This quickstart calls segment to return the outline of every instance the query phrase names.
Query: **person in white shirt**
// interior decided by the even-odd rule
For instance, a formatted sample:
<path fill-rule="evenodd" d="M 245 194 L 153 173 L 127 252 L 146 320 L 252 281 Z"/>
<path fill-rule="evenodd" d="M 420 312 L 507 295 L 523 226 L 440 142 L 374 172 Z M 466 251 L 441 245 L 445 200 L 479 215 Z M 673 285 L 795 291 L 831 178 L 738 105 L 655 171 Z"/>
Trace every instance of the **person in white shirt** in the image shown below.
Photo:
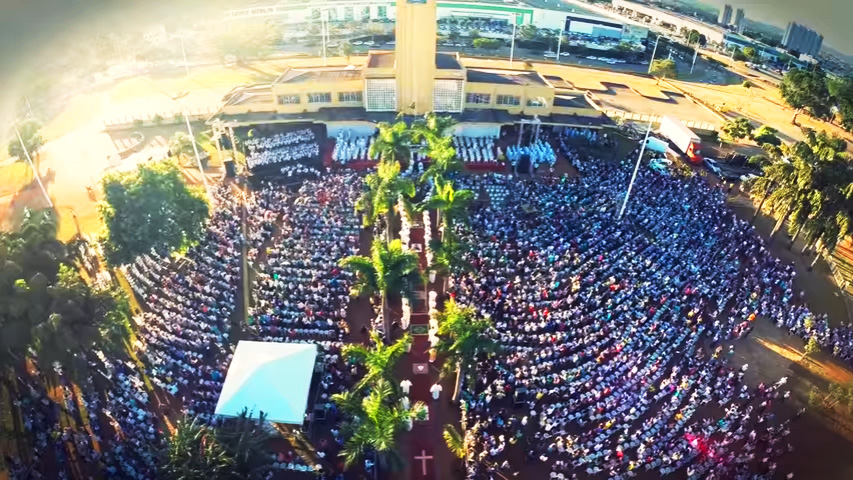
<path fill-rule="evenodd" d="M 404 410 L 409 410 L 410 406 L 410 401 L 408 396 L 403 396 L 401 400 L 401 403 Z"/>
<path fill-rule="evenodd" d="M 436 383 L 429 389 L 432 394 L 434 400 L 438 400 L 439 398 L 440 393 L 442 390 L 442 386 L 437 383 Z"/>
<path fill-rule="evenodd" d="M 409 394 L 412 383 L 409 379 L 405 379 L 404 380 L 400 382 L 400 386 L 404 395 L 408 395 Z"/>

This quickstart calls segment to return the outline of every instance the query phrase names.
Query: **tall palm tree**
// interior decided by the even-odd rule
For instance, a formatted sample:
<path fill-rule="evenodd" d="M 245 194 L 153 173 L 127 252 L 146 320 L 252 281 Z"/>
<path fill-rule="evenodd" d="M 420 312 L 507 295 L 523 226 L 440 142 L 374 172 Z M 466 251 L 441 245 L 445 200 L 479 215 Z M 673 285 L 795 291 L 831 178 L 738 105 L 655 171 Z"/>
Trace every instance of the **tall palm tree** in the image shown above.
<path fill-rule="evenodd" d="M 412 127 L 413 135 L 413 139 L 418 142 L 425 140 L 429 143 L 437 138 L 448 137 L 448 129 L 456 123 L 450 116 L 440 116 L 433 112 L 428 112 L 422 120 L 415 121 Z"/>
<path fill-rule="evenodd" d="M 342 356 L 348 360 L 365 366 L 367 372 L 357 385 L 355 390 L 361 390 L 378 382 L 383 379 L 392 385 L 394 384 L 393 371 L 397 361 L 407 350 L 411 344 L 412 338 L 408 333 L 390 345 L 385 345 L 378 333 L 372 332 L 371 337 L 373 345 L 369 347 L 359 344 L 346 344 L 342 351 Z"/>
<path fill-rule="evenodd" d="M 173 480 L 219 479 L 238 478 L 234 469 L 234 461 L 216 438 L 216 434 L 214 430 L 204 425 L 196 419 L 183 418 L 177 422 L 176 429 L 173 435 L 169 438 L 160 472 L 165 479 Z"/>
<path fill-rule="evenodd" d="M 373 225 L 379 216 L 386 215 L 386 239 L 391 242 L 392 236 L 392 229 L 394 214 L 394 208 L 400 196 L 411 198 L 415 195 L 415 185 L 411 180 L 400 175 L 400 162 L 384 159 L 379 163 L 377 172 L 368 175 L 365 179 L 366 189 L 358 200 L 355 206 L 356 211 L 364 214 L 364 226 Z"/>
<path fill-rule="evenodd" d="M 217 440 L 234 462 L 234 469 L 239 479 L 259 480 L 265 478 L 272 467 L 271 457 L 272 453 L 269 444 L 272 437 L 264 427 L 266 415 L 263 411 L 256 420 L 248 409 L 244 409 L 239 416 L 226 420 L 215 431 Z"/>
<path fill-rule="evenodd" d="M 385 122 L 378 123 L 378 133 L 377 137 L 370 148 L 370 154 L 371 158 L 379 157 L 382 161 L 393 162 L 408 161 L 411 154 L 412 133 L 404 121 L 398 121 L 392 124 Z"/>
<path fill-rule="evenodd" d="M 456 190 L 452 182 L 445 180 L 437 179 L 434 193 L 425 203 L 424 209 L 434 209 L 438 211 L 439 221 L 442 231 L 442 236 L 451 230 L 455 222 L 460 222 L 467 223 L 468 213 L 468 208 L 473 201 L 475 196 L 472 191 L 464 189 L 460 190 Z"/>
<path fill-rule="evenodd" d="M 377 294 L 381 296 L 382 311 L 386 338 L 390 338 L 390 318 L 388 306 L 388 296 L 399 296 L 412 300 L 415 290 L 423 281 L 419 263 L 419 257 L 415 252 L 404 251 L 400 240 L 395 240 L 387 244 L 380 240 L 374 240 L 371 249 L 371 256 L 351 256 L 341 260 L 340 265 L 356 274 L 356 279 L 351 291 L 352 296 L 372 296 Z"/>
<path fill-rule="evenodd" d="M 446 180 L 450 173 L 462 171 L 463 167 L 461 160 L 457 157 L 455 147 L 453 148 L 452 137 L 445 136 L 435 138 L 428 143 L 427 150 L 427 155 L 431 161 L 430 165 L 421 177 L 421 181 L 424 182 L 430 179 L 436 180 L 440 178 Z"/>
<path fill-rule="evenodd" d="M 458 397 L 463 378 L 473 379 L 465 372 L 470 372 L 476 364 L 476 357 L 481 353 L 494 353 L 499 345 L 489 336 L 494 330 L 492 323 L 488 318 L 478 317 L 475 308 L 471 306 L 462 307 L 452 298 L 445 302 L 443 310 L 437 314 L 439 343 L 436 350 L 448 356 L 444 366 L 456 365 L 456 382 L 453 398 L 454 402 Z"/>
<path fill-rule="evenodd" d="M 345 468 L 349 468 L 357 463 L 367 454 L 372 452 L 376 454 L 380 468 L 396 471 L 402 469 L 404 463 L 397 450 L 397 436 L 405 429 L 409 419 L 418 411 L 426 406 L 421 402 L 416 402 L 410 410 L 404 410 L 396 400 L 392 386 L 384 379 L 379 379 L 372 387 L 368 395 L 359 401 L 358 396 L 350 392 L 332 395 L 332 399 L 344 414 L 352 417 L 352 421 L 344 423 L 342 430 L 348 438 L 339 454 L 344 461 Z"/>

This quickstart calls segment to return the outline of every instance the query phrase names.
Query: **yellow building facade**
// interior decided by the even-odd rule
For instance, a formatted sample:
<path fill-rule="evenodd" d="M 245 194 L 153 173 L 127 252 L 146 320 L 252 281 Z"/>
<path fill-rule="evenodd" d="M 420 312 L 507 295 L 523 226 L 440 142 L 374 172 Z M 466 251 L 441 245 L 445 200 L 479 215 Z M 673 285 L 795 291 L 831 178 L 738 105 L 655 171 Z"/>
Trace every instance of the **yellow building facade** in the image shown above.
<path fill-rule="evenodd" d="M 533 117 L 545 123 L 566 124 L 565 117 L 600 117 L 581 92 L 561 87 L 559 82 L 550 81 L 534 70 L 467 67 L 458 53 L 436 52 L 436 0 L 410 1 L 404 0 L 397 5 L 395 50 L 391 51 L 370 51 L 363 66 L 288 68 L 271 84 L 237 88 L 226 96 L 217 115 L 234 125 L 315 121 L 358 120 L 386 120 L 396 114 L 417 115 L 432 112 L 454 115 L 459 122 L 494 123 L 507 124 Z"/>

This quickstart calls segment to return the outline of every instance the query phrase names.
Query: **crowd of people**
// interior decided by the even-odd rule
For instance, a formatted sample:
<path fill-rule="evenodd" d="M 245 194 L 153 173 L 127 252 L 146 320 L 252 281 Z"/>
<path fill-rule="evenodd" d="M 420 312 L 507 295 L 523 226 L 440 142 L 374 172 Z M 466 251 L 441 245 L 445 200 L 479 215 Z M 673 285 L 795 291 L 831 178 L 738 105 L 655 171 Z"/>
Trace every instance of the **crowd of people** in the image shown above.
<path fill-rule="evenodd" d="M 552 168 L 556 162 L 557 157 L 549 141 L 539 139 L 527 145 L 510 145 L 507 149 L 506 156 L 515 171 L 523 160 L 529 160 L 530 172 L 535 172 L 538 167 L 542 165 L 547 165 Z M 519 172 L 523 174 L 528 172 Z"/>
<path fill-rule="evenodd" d="M 520 442 L 530 461 L 548 464 L 551 478 L 564 479 L 582 471 L 621 480 L 652 469 L 662 476 L 679 470 L 691 478 L 772 478 L 778 457 L 792 449 L 785 440 L 789 419 L 770 407 L 774 401 L 788 398 L 784 379 L 769 387 L 750 388 L 742 381 L 747 367 L 736 368 L 722 352 L 725 345 L 748 334 L 757 315 L 788 325 L 809 312 L 792 288 L 793 268 L 772 257 L 750 225 L 725 208 L 725 192 L 699 178 L 675 179 L 642 168 L 623 221 L 616 217 L 636 152 L 618 166 L 569 150 L 570 159 L 580 160 L 581 177 L 502 183 L 510 192 L 507 206 L 481 206 L 472 216 L 472 229 L 461 232 L 472 247 L 469 257 L 474 270 L 452 279 L 450 292 L 460 303 L 472 305 L 495 322 L 494 339 L 503 347 L 501 356 L 480 363 L 475 388 L 465 392 L 471 423 L 477 423 L 479 432 L 475 458 L 501 464 L 507 446 Z M 469 478 L 489 478 L 484 462 L 470 462 Z M 519 214 L 521 203 L 535 202 L 539 219 Z"/>
<path fill-rule="evenodd" d="M 252 169 L 262 166 L 293 163 L 319 157 L 320 147 L 315 137 L 314 131 L 309 128 L 289 132 L 277 133 L 271 136 L 253 137 L 246 140 L 245 145 L 248 151 L 246 158 L 247 166 Z"/>
<path fill-rule="evenodd" d="M 374 140 L 373 136 L 353 134 L 350 130 L 345 130 L 340 132 L 336 139 L 335 146 L 332 153 L 332 160 L 342 165 L 345 165 L 352 162 L 365 161 L 376 161 L 377 158 L 370 156 L 370 148 Z"/>
<path fill-rule="evenodd" d="M 497 163 L 502 153 L 498 147 L 496 147 L 495 138 L 491 137 L 481 137 L 453 136 L 453 146 L 459 159 L 464 163 Z"/>

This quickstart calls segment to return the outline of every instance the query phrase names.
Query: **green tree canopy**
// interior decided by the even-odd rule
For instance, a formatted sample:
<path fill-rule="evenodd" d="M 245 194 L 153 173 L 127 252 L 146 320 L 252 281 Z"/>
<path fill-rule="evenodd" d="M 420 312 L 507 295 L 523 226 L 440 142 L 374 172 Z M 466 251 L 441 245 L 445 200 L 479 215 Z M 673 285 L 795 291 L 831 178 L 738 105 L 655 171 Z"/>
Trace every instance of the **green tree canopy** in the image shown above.
<path fill-rule="evenodd" d="M 45 142 L 40 132 L 42 127 L 40 123 L 32 118 L 19 123 L 17 127 L 24 145 L 23 149 L 16 133 L 12 131 L 7 149 L 10 156 L 18 158 L 21 161 L 26 161 L 25 149 L 36 162 L 38 154 Z"/>
<path fill-rule="evenodd" d="M 502 40 L 498 39 L 486 38 L 476 38 L 473 42 L 473 47 L 478 49 L 492 51 L 492 52 L 496 51 L 501 48 L 504 44 Z"/>
<path fill-rule="evenodd" d="M 653 62 L 649 73 L 657 78 L 659 83 L 660 79 L 673 78 L 677 77 L 677 73 L 675 61 L 668 59 L 658 59 Z"/>
<path fill-rule="evenodd" d="M 778 136 L 778 130 L 767 125 L 763 125 L 751 132 L 751 139 L 760 145 L 768 144 L 778 146 L 782 143 Z"/>
<path fill-rule="evenodd" d="M 346 57 L 348 63 L 351 56 L 354 52 L 354 48 L 352 44 L 348 41 L 342 41 L 339 47 L 339 55 Z"/>
<path fill-rule="evenodd" d="M 848 131 L 853 131 L 853 77 L 849 76 L 837 78 L 828 81 L 828 89 L 837 108 L 837 114 L 842 128 Z"/>
<path fill-rule="evenodd" d="M 755 48 L 751 47 L 746 47 L 742 49 L 744 56 L 752 62 L 755 58 L 757 54 Z"/>
<path fill-rule="evenodd" d="M 541 35 L 540 31 L 535 25 L 531 24 L 522 25 L 517 31 L 520 37 L 525 40 L 534 40 L 538 39 Z"/>
<path fill-rule="evenodd" d="M 415 290 L 422 282 L 418 256 L 415 252 L 403 251 L 401 240 L 395 240 L 387 244 L 379 239 L 375 239 L 372 244 L 370 257 L 360 256 L 351 256 L 341 260 L 340 265 L 356 274 L 356 278 L 351 291 L 353 296 L 368 296 L 378 294 L 385 296 L 392 295 L 399 295 L 411 299 Z"/>
<path fill-rule="evenodd" d="M 209 213 L 209 207 L 202 187 L 188 186 L 174 160 L 142 164 L 134 171 L 113 173 L 105 176 L 102 182 L 104 201 L 98 207 L 106 230 L 104 248 L 107 260 L 114 265 L 128 263 L 141 254 L 156 250 L 171 252 L 185 248 L 197 242 L 203 238 Z"/>
<path fill-rule="evenodd" d="M 726 137 L 732 141 L 737 141 L 744 138 L 748 138 L 752 131 L 752 126 L 748 119 L 740 117 L 735 119 L 729 120 L 722 125 L 721 130 Z"/>
<path fill-rule="evenodd" d="M 830 95 L 827 85 L 825 73 L 819 69 L 803 69 L 795 68 L 786 73 L 780 85 L 780 93 L 787 104 L 796 111 L 791 122 L 795 122 L 798 114 L 807 109 L 812 116 L 819 118 L 825 118 L 829 112 L 829 103 Z"/>
<path fill-rule="evenodd" d="M 168 440 L 164 461 L 160 473 L 165 478 L 169 480 L 210 479 L 225 479 L 238 478 L 234 463 L 234 459 L 229 456 L 225 449 L 216 438 L 215 430 L 206 426 L 197 419 L 183 418 L 177 422 L 175 432 Z"/>
<path fill-rule="evenodd" d="M 389 384 L 394 385 L 393 372 L 398 360 L 407 351 L 413 340 L 408 333 L 390 345 L 386 345 L 378 334 L 372 331 L 371 336 L 372 345 L 368 347 L 361 344 L 348 344 L 343 347 L 342 356 L 349 361 L 364 366 L 367 371 L 356 387 L 358 391 L 374 385 L 382 379 L 386 380 Z"/>

